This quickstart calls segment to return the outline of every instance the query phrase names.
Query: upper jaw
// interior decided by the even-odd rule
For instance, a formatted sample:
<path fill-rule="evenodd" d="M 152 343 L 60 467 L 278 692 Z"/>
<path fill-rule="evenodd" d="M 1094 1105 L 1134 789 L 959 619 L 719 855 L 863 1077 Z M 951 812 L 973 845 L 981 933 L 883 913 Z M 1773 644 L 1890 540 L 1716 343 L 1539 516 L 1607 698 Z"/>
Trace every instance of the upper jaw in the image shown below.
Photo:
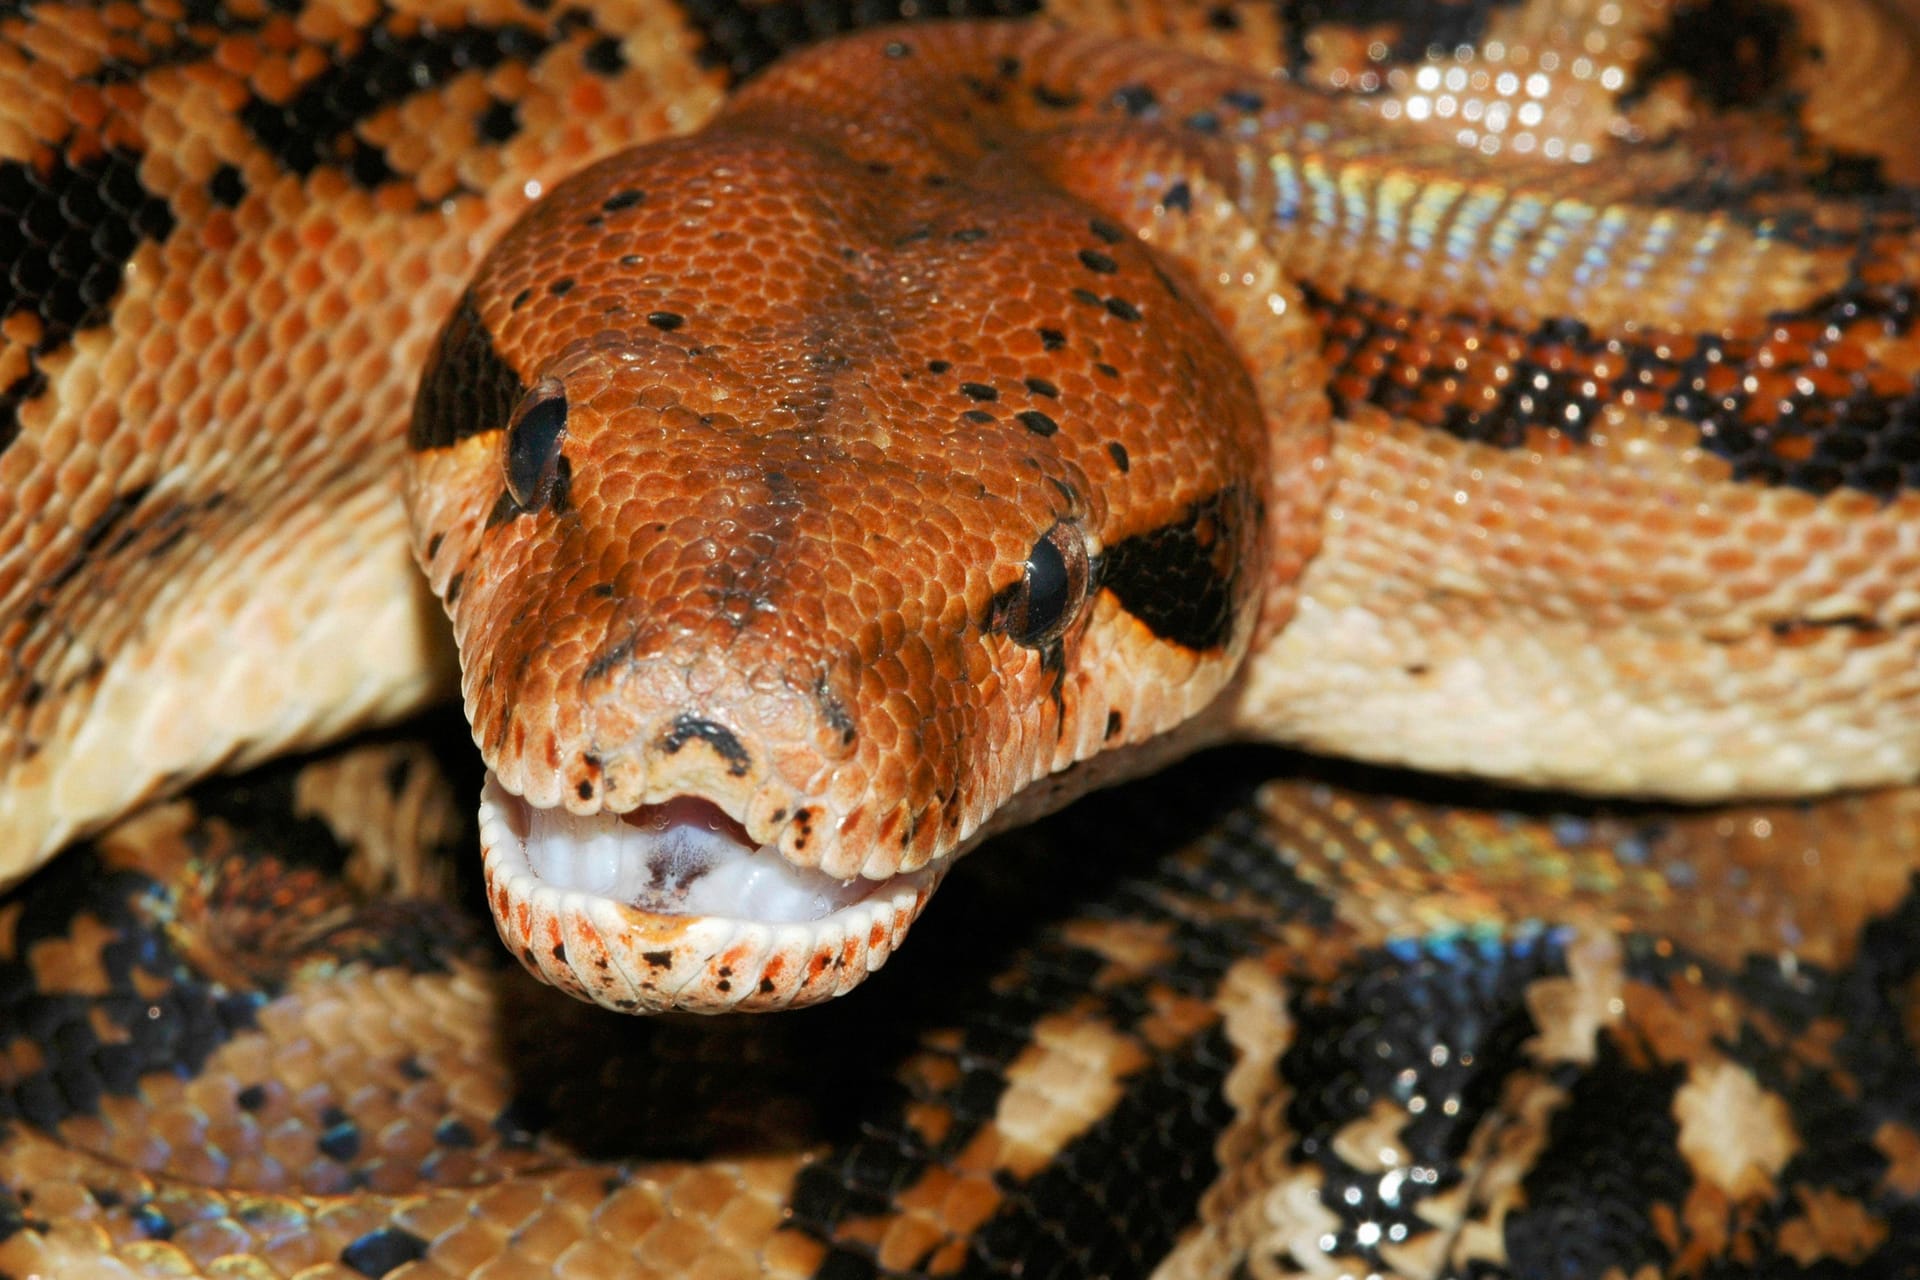
<path fill-rule="evenodd" d="M 849 990 L 892 954 L 944 875 L 951 857 L 882 879 L 839 879 L 813 868 L 796 866 L 769 844 L 754 842 L 742 826 L 709 801 L 682 796 L 628 815 L 579 815 L 536 807 L 507 790 L 490 772 L 482 797 L 480 823 L 489 903 L 503 941 L 534 974 L 579 998 L 624 1012 L 771 1010 L 817 1003 Z"/>

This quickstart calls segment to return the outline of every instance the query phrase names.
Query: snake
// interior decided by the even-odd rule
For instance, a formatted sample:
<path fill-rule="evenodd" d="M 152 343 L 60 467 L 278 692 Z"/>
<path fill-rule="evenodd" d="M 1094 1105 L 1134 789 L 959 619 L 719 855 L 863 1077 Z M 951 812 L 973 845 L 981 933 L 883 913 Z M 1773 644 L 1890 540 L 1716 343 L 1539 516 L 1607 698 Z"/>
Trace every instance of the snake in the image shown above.
<path fill-rule="evenodd" d="M 0 203 L 17 229 L 0 328 L 0 874 L 21 885 L 0 916 L 8 1026 L 0 1268 L 24 1274 L 564 1273 L 1033 1274 L 1712 1270 L 1715 1266 L 1912 1265 L 1911 930 L 1920 462 L 1912 13 L 1895 5 L 1103 6 L 842 33 L 916 9 L 501 3 L 26 6 L 0 16 L 7 107 Z M 793 1031 L 607 1030 L 490 971 L 420 854 L 452 830 L 420 754 L 391 743 L 178 797 L 184 787 L 414 713 L 459 688 L 483 760 L 480 896 L 520 965 L 581 1000 L 632 1013 L 809 1006 L 869 980 L 969 849 L 1103 788 L 1245 739 L 1560 795 L 1406 799 L 1409 777 L 1263 786 L 1184 843 L 1127 827 L 1061 840 L 1075 877 L 1113 896 L 1014 938 L 1012 969 L 957 980 L 955 1028 L 822 1010 Z M 1030 920 L 1028 901 L 973 882 L 946 961 Z"/>

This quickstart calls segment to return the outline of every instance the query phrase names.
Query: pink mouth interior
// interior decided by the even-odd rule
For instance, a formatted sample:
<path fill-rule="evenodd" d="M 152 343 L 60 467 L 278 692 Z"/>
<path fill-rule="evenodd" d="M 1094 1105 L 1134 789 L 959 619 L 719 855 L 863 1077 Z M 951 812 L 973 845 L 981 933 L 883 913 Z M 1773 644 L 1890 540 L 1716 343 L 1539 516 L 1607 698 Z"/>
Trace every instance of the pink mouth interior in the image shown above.
<path fill-rule="evenodd" d="M 859 879 L 841 881 L 812 869 L 793 866 L 772 847 L 754 843 L 742 825 L 708 801 L 694 797 L 677 797 L 621 815 L 602 814 L 579 816 L 555 809 L 536 809 L 516 800 L 509 824 L 524 843 L 527 863 L 534 874 L 555 887 L 606 897 L 655 914 L 726 917 L 781 924 L 817 920 L 868 897 L 880 883 Z"/>
<path fill-rule="evenodd" d="M 618 816 L 621 821 L 654 836 L 662 835 L 677 826 L 701 826 L 744 847 L 754 845 L 745 827 L 711 802 L 695 797 L 682 796 L 657 804 L 645 805 Z"/>

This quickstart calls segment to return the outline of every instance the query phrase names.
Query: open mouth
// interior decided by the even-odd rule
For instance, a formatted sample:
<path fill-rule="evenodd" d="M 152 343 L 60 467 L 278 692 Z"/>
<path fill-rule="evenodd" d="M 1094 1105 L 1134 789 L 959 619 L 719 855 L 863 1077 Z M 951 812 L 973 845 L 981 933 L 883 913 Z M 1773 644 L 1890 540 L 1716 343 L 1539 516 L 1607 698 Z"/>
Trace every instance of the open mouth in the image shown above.
<path fill-rule="evenodd" d="M 557 887 L 615 899 L 656 914 L 723 916 L 772 923 L 815 921 L 866 898 L 884 882 L 859 879 L 840 881 L 812 869 L 793 866 L 770 847 L 752 841 L 744 828 L 708 800 L 681 797 L 623 814 L 574 815 L 563 810 L 535 809 L 520 802 L 526 828 L 522 836 L 531 873 Z"/>
<path fill-rule="evenodd" d="M 583 999 L 622 1011 L 772 1009 L 815 1003 L 850 989 L 891 955 L 945 872 L 938 863 L 882 880 L 840 879 L 790 863 L 771 846 L 756 843 L 739 823 L 704 798 L 678 797 L 625 814 L 575 815 L 559 809 L 541 809 L 506 791 L 489 772 L 480 813 L 489 901 L 502 939 L 533 973 Z"/>

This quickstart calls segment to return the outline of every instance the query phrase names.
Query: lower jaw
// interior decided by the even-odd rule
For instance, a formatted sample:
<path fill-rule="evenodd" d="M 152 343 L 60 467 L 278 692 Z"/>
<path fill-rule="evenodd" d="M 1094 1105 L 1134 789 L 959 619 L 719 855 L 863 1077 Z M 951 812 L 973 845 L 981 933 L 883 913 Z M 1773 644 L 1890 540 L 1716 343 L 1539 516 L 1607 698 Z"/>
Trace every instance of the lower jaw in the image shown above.
<path fill-rule="evenodd" d="M 752 860 L 779 858 L 770 851 L 741 850 L 689 875 L 685 861 L 661 874 L 634 874 L 588 856 L 557 860 L 582 879 L 621 897 L 543 879 L 528 854 L 535 811 L 489 776 L 482 794 L 480 818 L 487 896 L 501 939 L 531 973 L 579 999 L 627 1013 L 769 1011 L 817 1004 L 852 989 L 891 956 L 943 877 L 944 862 L 880 881 L 839 884 L 825 877 Z M 728 889 L 742 885 L 748 898 L 780 918 L 759 919 L 725 912 Z M 552 870 L 557 858 L 543 851 L 536 856 Z M 768 876 L 792 877 L 770 890 Z M 617 829 L 622 820 L 611 816 L 599 820 Z"/>

